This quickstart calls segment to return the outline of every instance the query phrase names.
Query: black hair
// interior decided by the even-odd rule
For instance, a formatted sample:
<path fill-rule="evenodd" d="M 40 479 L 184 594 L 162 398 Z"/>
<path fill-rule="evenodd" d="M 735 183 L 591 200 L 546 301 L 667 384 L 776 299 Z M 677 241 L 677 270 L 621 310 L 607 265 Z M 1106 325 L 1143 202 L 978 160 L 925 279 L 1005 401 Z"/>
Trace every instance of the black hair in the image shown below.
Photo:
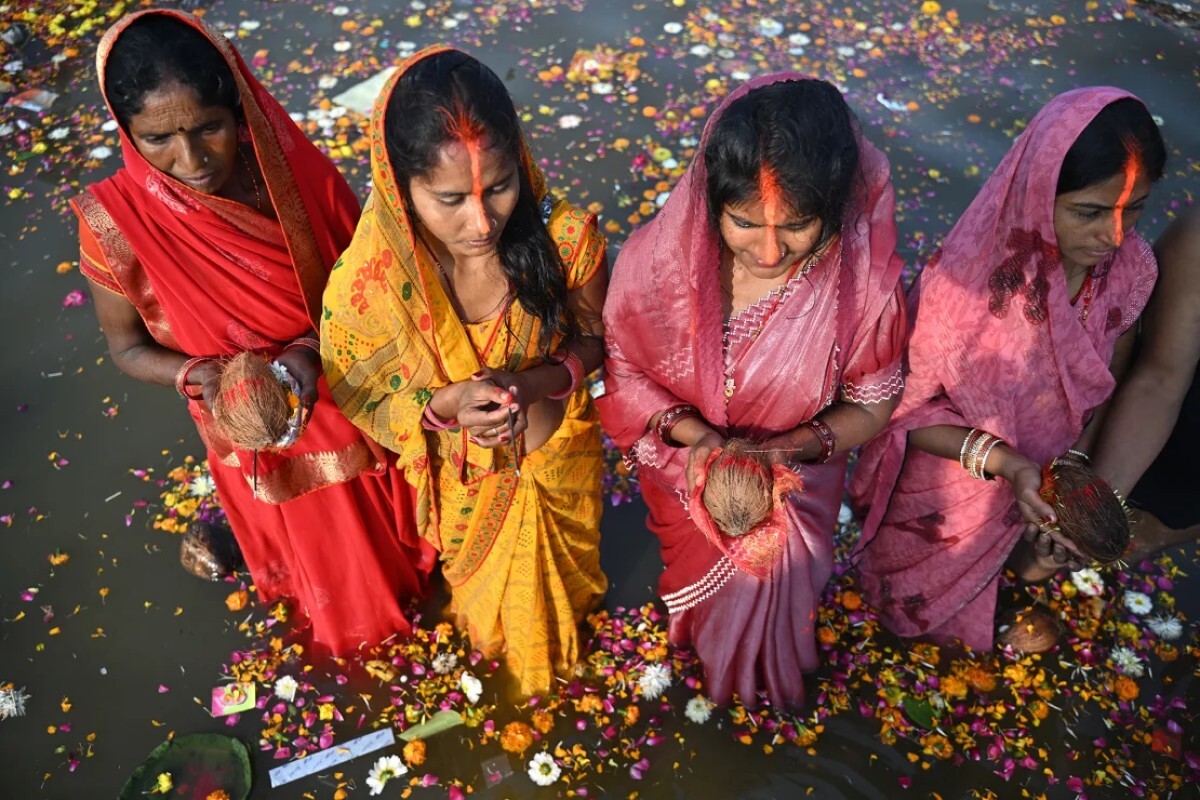
<path fill-rule="evenodd" d="M 859 156 L 854 119 L 841 93 L 826 81 L 811 79 L 780 82 L 757 88 L 730 104 L 709 136 L 703 155 L 707 173 L 707 197 L 710 223 L 717 228 L 723 207 L 757 197 L 762 167 L 770 167 L 799 214 L 816 216 L 824 225 L 818 247 L 839 233 L 859 169 Z"/>
<path fill-rule="evenodd" d="M 219 51 L 204 35 L 183 21 L 166 15 L 146 15 L 132 22 L 117 38 L 111 49 L 102 80 L 110 104 L 119 124 L 127 131 L 132 117 L 141 112 L 147 95 L 172 82 L 193 89 L 204 107 L 219 106 L 229 108 L 240 120 L 241 114 L 240 96 L 232 71 Z"/>
<path fill-rule="evenodd" d="M 518 168 L 519 198 L 497 244 L 502 270 L 517 302 L 543 323 L 539 345 L 546 356 L 555 333 L 571 340 L 579 333 L 578 324 L 568 305 L 564 265 L 543 221 L 540 207 L 523 165 L 519 121 L 509 93 L 497 75 L 474 57 L 450 50 L 421 60 L 407 71 L 393 91 L 385 116 L 385 143 L 397 183 L 408 196 L 412 179 L 427 175 L 436 165 L 439 147 L 456 139 L 461 118 L 482 131 L 491 145 L 511 157 Z"/>
<path fill-rule="evenodd" d="M 1077 191 L 1107 180 L 1122 173 L 1130 154 L 1136 158 L 1141 168 L 1154 182 L 1163 176 L 1166 159 L 1166 148 L 1160 130 L 1144 104 L 1134 98 L 1123 98 L 1104 107 L 1093 119 L 1073 143 L 1063 160 L 1056 187 L 1056 195 Z"/>

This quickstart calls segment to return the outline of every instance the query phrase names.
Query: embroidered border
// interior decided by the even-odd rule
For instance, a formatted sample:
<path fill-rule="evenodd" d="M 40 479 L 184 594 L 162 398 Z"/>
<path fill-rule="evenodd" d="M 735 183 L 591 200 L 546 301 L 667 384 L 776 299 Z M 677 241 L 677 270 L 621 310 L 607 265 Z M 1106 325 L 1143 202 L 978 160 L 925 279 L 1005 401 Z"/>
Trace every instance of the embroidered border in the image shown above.
<path fill-rule="evenodd" d="M 700 580 L 676 592 L 664 594 L 662 598 L 670 614 L 679 613 L 703 603 L 717 593 L 739 571 L 728 557 L 722 557 Z"/>
<path fill-rule="evenodd" d="M 900 393 L 904 386 L 904 380 L 901 367 L 897 364 L 891 374 L 881 381 L 871 381 L 863 385 L 846 382 L 842 384 L 841 400 L 862 404 L 874 404 L 888 400 Z"/>
<path fill-rule="evenodd" d="M 452 586 L 459 586 L 474 574 L 487 557 L 499 536 L 516 495 L 518 479 L 514 471 L 506 471 L 498 473 L 499 480 L 486 510 L 475 512 L 473 521 L 478 520 L 478 530 L 470 539 L 469 545 L 465 548 L 460 548 L 453 564 L 446 567 L 443 572 L 443 577 Z"/>

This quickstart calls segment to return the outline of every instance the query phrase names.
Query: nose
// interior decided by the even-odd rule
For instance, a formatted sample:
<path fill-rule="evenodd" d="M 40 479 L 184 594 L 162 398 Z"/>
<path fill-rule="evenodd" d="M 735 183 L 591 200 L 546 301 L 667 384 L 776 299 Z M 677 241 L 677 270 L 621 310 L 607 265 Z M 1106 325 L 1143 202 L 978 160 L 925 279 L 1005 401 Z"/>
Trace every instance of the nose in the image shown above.
<path fill-rule="evenodd" d="M 477 195 L 472 195 L 467 201 L 469 209 L 470 224 L 472 228 L 472 235 L 474 239 L 488 239 L 494 231 L 493 217 L 489 212 L 482 198 Z"/>
<path fill-rule="evenodd" d="M 760 252 L 756 256 L 763 266 L 774 266 L 780 261 L 783 255 L 783 249 L 779 241 L 777 232 L 775 226 L 769 225 L 763 229 L 764 233 L 762 245 Z"/>
<path fill-rule="evenodd" d="M 205 168 L 207 160 L 204 148 L 190 137 L 184 136 L 180 147 L 180 154 L 177 161 L 182 170 L 190 177 L 195 176 Z"/>
<path fill-rule="evenodd" d="M 1121 245 L 1125 236 L 1125 223 L 1123 209 L 1116 209 L 1113 214 L 1112 218 L 1104 228 L 1103 232 L 1100 238 L 1106 247 L 1116 248 Z"/>

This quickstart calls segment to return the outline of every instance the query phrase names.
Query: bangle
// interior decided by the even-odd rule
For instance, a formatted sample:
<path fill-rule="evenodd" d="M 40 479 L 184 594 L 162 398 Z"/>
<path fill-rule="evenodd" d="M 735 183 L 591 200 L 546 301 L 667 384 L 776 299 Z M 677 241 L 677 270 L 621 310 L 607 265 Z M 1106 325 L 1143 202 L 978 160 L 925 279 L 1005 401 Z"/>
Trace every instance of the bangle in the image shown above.
<path fill-rule="evenodd" d="M 320 357 L 321 351 L 321 345 L 319 340 L 313 337 L 304 336 L 296 339 L 284 347 L 285 350 L 295 347 L 306 347 L 312 350 Z"/>
<path fill-rule="evenodd" d="M 194 399 L 195 395 L 190 395 L 187 391 L 187 379 L 191 371 L 200 364 L 212 360 L 205 357 L 193 357 L 185 361 L 176 373 L 175 382 L 175 388 L 180 397 L 187 399 Z"/>
<path fill-rule="evenodd" d="M 968 470 L 967 455 L 969 449 L 974 438 L 982 432 L 978 429 L 972 428 L 965 437 L 960 448 L 960 453 L 959 457 L 960 465 L 964 470 Z"/>
<path fill-rule="evenodd" d="M 815 461 L 819 464 L 824 464 L 832 457 L 836 448 L 836 437 L 829 425 L 822 420 L 814 417 L 800 426 L 812 429 L 821 446 L 821 452 Z"/>
<path fill-rule="evenodd" d="M 582 360 L 574 353 L 569 350 L 564 349 L 559 351 L 560 359 L 557 363 L 566 368 L 569 374 L 570 382 L 567 389 L 559 393 L 547 395 L 547 399 L 561 400 L 573 395 L 580 385 L 584 377 L 584 369 Z"/>
<path fill-rule="evenodd" d="M 1071 456 L 1085 464 L 1090 465 L 1091 463 L 1091 459 L 1089 455 L 1082 451 L 1074 449 L 1068 449 L 1065 455 Z"/>
<path fill-rule="evenodd" d="M 673 447 L 683 446 L 671 437 L 671 432 L 677 423 L 687 418 L 700 418 L 701 414 L 698 409 L 693 406 L 685 404 L 681 404 L 669 408 L 660 415 L 655 427 L 655 431 L 664 444 Z"/>
<path fill-rule="evenodd" d="M 426 430 L 437 431 L 444 431 L 458 428 L 460 426 L 456 418 L 452 418 L 448 420 L 442 420 L 432 409 L 432 403 L 428 403 L 425 407 L 422 420 L 422 425 Z"/>
<path fill-rule="evenodd" d="M 987 480 L 994 480 L 994 476 L 990 474 L 986 471 L 986 464 L 990 454 L 996 445 L 1000 444 L 1004 441 L 998 437 L 993 437 L 992 441 L 983 450 L 978 461 L 978 477 Z"/>

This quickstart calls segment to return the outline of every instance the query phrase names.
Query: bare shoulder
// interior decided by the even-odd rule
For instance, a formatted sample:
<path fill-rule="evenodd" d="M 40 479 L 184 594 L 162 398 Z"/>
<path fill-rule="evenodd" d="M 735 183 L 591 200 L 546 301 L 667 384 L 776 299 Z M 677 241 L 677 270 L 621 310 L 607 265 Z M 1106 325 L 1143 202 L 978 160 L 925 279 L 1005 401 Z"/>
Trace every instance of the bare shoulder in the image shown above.
<path fill-rule="evenodd" d="M 1162 274 L 1162 279 L 1171 283 L 1175 289 L 1189 289 L 1200 292 L 1200 205 L 1189 207 L 1173 221 L 1155 242 L 1154 249 Z"/>

